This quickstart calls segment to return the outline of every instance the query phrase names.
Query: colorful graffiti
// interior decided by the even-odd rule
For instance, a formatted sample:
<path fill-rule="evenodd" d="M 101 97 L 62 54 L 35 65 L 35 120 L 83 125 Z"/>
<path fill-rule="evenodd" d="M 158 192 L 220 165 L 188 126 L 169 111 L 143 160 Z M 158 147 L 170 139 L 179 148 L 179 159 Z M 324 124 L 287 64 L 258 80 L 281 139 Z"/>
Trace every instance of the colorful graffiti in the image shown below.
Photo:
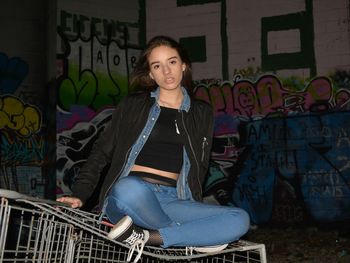
<path fill-rule="evenodd" d="M 215 124 L 212 154 L 208 177 L 205 186 L 205 201 L 228 205 L 237 205 L 246 209 L 250 214 L 253 223 L 260 224 L 270 221 L 288 223 L 301 222 L 305 220 L 334 221 L 350 218 L 350 163 L 348 150 L 350 142 L 349 135 L 350 130 L 349 113 L 346 109 L 349 103 L 350 93 L 347 89 L 333 88 L 331 80 L 325 77 L 318 77 L 307 82 L 302 90 L 284 86 L 281 80 L 273 75 L 263 75 L 254 82 L 237 78 L 233 84 L 226 82 L 210 84 L 199 84 L 195 90 L 195 96 L 210 103 L 215 110 Z M 61 116 L 62 123 L 58 123 L 59 131 L 57 135 L 58 146 L 58 171 L 62 179 L 56 194 L 69 193 L 69 189 L 80 168 L 85 162 L 94 142 L 109 120 L 113 109 L 109 108 L 97 113 L 85 106 L 71 107 L 72 113 Z"/>
<path fill-rule="evenodd" d="M 196 97 L 212 104 L 216 115 L 211 165 L 205 188 L 207 199 L 218 203 L 243 207 L 250 213 L 252 221 L 259 224 L 273 220 L 285 222 L 309 220 L 330 221 L 342 220 L 350 217 L 350 175 L 347 149 L 348 145 L 350 124 L 347 120 L 349 113 L 346 109 L 349 103 L 350 95 L 349 90 L 340 88 L 334 89 L 331 80 L 325 77 L 318 77 L 309 81 L 303 90 L 288 88 L 274 75 L 263 75 L 255 82 L 239 78 L 233 85 L 229 82 L 216 83 L 212 85 L 199 84 L 195 91 Z"/>
<path fill-rule="evenodd" d="M 101 39 L 97 30 L 92 23 L 90 27 L 90 34 L 87 38 L 78 28 L 78 32 L 73 36 L 63 31 L 65 29 L 58 26 L 58 34 L 62 40 L 64 52 L 58 56 L 63 68 L 63 73 L 58 80 L 58 105 L 61 110 L 66 111 L 70 111 L 70 107 L 76 105 L 82 105 L 87 106 L 93 110 L 97 110 L 105 106 L 112 105 L 116 105 L 120 99 L 128 93 L 128 81 L 130 70 L 135 62 L 139 50 L 128 45 L 128 32 L 126 27 L 119 29 L 124 36 L 124 43 L 112 39 L 112 32 L 111 30 L 106 39 Z"/>
<path fill-rule="evenodd" d="M 34 196 L 39 196 L 43 198 L 46 181 L 42 174 L 42 167 L 47 159 L 45 155 L 46 145 L 44 138 L 40 133 L 43 125 L 41 112 L 37 106 L 31 103 L 25 102 L 22 97 L 14 96 L 14 93 L 23 94 L 28 94 L 24 91 L 18 91 L 21 84 L 26 77 L 29 71 L 29 66 L 25 61 L 18 57 L 8 58 L 6 54 L 0 52 L 0 91 L 2 95 L 0 97 L 0 161 L 1 165 L 0 174 L 0 188 L 11 189 Z"/>
<path fill-rule="evenodd" d="M 108 108 L 96 114 L 90 114 L 90 118 L 84 121 L 76 122 L 77 116 L 81 116 L 81 113 L 87 111 L 80 107 L 73 112 L 69 121 L 68 117 L 65 122 L 68 123 L 74 123 L 73 127 L 67 125 L 64 129 L 57 131 L 57 176 L 59 179 L 56 191 L 58 195 L 70 193 L 70 188 L 81 166 L 85 163 L 93 144 L 105 127 L 108 122 L 111 118 L 111 115 L 114 109 L 112 108 Z"/>
<path fill-rule="evenodd" d="M 41 114 L 37 107 L 23 103 L 22 101 L 15 97 L 9 95 L 0 97 L 0 129 L 7 128 L 13 130 L 21 136 L 30 136 L 36 133 L 40 130 L 41 126 Z"/>
<path fill-rule="evenodd" d="M 292 113 L 317 112 L 343 108 L 350 102 L 350 92 L 346 89 L 333 90 L 331 79 L 324 77 L 317 77 L 310 81 L 302 91 L 296 91 L 291 89 L 287 89 L 275 75 L 263 75 L 254 83 L 248 80 L 237 80 L 232 86 L 230 82 L 224 82 L 220 85 L 216 84 L 212 85 L 197 85 L 195 92 L 195 96 L 209 103 L 213 106 L 217 116 L 223 114 L 228 114 L 232 116 L 245 116 L 250 117 L 274 115 L 277 113 L 280 115 L 288 115 Z"/>
<path fill-rule="evenodd" d="M 45 158 L 45 142 L 42 137 L 35 135 L 28 138 L 23 138 L 4 132 L 1 137 L 1 154 L 2 152 L 1 164 L 5 167 L 10 167 L 21 166 L 26 165 L 39 166 L 43 165 Z"/>
<path fill-rule="evenodd" d="M 110 117 L 111 111 L 110 107 L 118 104 L 119 100 L 126 95 L 132 89 L 128 82 L 130 74 L 140 50 L 130 32 L 137 25 L 106 19 L 87 18 L 81 15 L 72 14 L 61 10 L 61 22 L 57 32 L 62 42 L 63 53 L 58 55 L 57 63 L 60 67 L 61 74 L 58 78 L 58 98 L 56 119 L 57 129 L 57 181 L 56 194 L 69 194 L 71 185 L 81 166 L 86 160 L 92 145 Z"/>

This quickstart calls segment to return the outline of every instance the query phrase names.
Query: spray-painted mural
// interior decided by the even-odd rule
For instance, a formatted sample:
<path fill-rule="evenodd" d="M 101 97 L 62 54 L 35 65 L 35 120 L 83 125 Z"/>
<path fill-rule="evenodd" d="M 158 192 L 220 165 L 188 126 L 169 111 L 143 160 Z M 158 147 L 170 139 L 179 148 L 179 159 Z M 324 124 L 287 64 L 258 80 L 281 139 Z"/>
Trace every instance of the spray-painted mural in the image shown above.
<path fill-rule="evenodd" d="M 348 57 L 347 31 L 330 26 L 337 33 L 329 39 L 321 27 L 328 23 L 326 10 L 324 15 L 314 10 L 324 10 L 324 3 L 307 0 L 302 0 L 284 6 L 257 10 L 246 6 L 246 1 L 156 1 L 152 2 L 158 9 L 148 8 L 143 4 L 147 32 L 151 36 L 165 32 L 184 43 L 192 55 L 195 78 L 199 79 L 205 76 L 219 79 L 197 80 L 195 96 L 210 103 L 215 111 L 215 130 L 211 161 L 207 180 L 204 188 L 206 201 L 243 207 L 250 213 L 253 223 L 260 224 L 270 221 L 286 223 L 301 222 L 306 220 L 327 221 L 338 221 L 350 218 L 349 162 L 348 158 L 350 90 L 350 75 L 347 71 L 348 64 L 330 60 L 341 51 Z M 57 194 L 69 193 L 69 188 L 81 166 L 85 162 L 93 143 L 108 122 L 113 108 L 128 91 L 128 76 L 139 51 L 135 41 L 130 40 L 130 26 L 119 22 L 111 29 L 108 21 L 62 11 L 60 15 L 61 21 L 57 31 L 62 45 L 57 64 L 62 68 L 58 83 L 57 140 L 58 181 Z M 158 10 L 174 10 L 173 16 L 168 16 Z M 189 14 L 187 18 L 177 19 L 183 13 Z M 243 4 L 245 12 L 237 11 Z M 347 22 L 337 21 L 343 26 Z M 178 30 L 172 30 L 175 23 Z M 209 22 L 203 27 L 203 21 Z"/>
<path fill-rule="evenodd" d="M 243 207 L 249 212 L 254 223 L 264 223 L 273 219 L 282 222 L 293 222 L 311 219 L 322 221 L 335 221 L 350 218 L 350 176 L 348 152 L 350 139 L 349 112 L 345 110 L 350 101 L 350 93 L 348 89 L 334 88 L 330 79 L 325 77 L 318 77 L 305 84 L 304 89 L 297 91 L 286 87 L 275 75 L 263 75 L 255 82 L 243 79 L 239 79 L 231 85 L 229 82 L 210 85 L 197 85 L 196 97 L 209 102 L 215 110 L 216 117 L 212 161 L 206 186 L 207 199 L 218 203 Z"/>
<path fill-rule="evenodd" d="M 62 43 L 62 52 L 58 56 L 57 63 L 61 74 L 58 79 L 58 99 L 56 120 L 57 124 L 57 195 L 69 193 L 72 181 L 89 154 L 92 144 L 102 130 L 110 117 L 111 107 L 117 105 L 120 99 L 128 93 L 130 88 L 128 82 L 130 73 L 140 51 L 131 35 L 130 31 L 134 31 L 135 24 L 125 23 L 103 19 L 91 18 L 61 10 L 61 22 L 57 29 L 58 35 Z M 103 24 L 103 30 L 97 29 L 97 24 Z"/>
<path fill-rule="evenodd" d="M 26 78 L 29 70 L 28 64 L 18 57 L 10 58 L 4 53 L 0 53 L 0 145 L 1 152 L 0 157 L 1 168 L 0 173 L 0 187 L 14 190 L 36 196 L 44 196 L 45 181 L 42 175 L 41 168 L 45 161 L 45 141 L 43 137 L 40 133 L 42 126 L 42 114 L 38 107 L 29 103 L 24 102 L 22 98 L 14 95 L 24 79 Z"/>

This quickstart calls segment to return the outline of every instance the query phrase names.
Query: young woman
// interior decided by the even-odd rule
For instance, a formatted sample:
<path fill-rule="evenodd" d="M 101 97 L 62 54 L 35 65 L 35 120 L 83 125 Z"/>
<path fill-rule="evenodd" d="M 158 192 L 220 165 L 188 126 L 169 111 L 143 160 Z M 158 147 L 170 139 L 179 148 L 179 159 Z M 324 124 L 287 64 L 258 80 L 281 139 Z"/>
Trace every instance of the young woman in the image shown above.
<path fill-rule="evenodd" d="M 147 245 L 159 245 L 165 248 L 172 246 L 191 246 L 201 252 L 209 252 L 224 249 L 228 243 L 238 239 L 247 232 L 249 225 L 249 218 L 246 212 L 240 208 L 214 205 L 202 203 L 202 185 L 205 178 L 209 160 L 213 128 L 213 112 L 208 104 L 191 99 L 187 90 L 191 85 L 191 64 L 185 52 L 175 40 L 164 36 L 157 36 L 150 40 L 142 54 L 134 70 L 134 79 L 140 86 L 148 88 L 148 91 L 129 95 L 120 102 L 113 115 L 111 122 L 96 142 L 88 159 L 75 180 L 72 197 L 64 197 L 57 200 L 70 204 L 73 207 L 81 207 L 91 194 L 98 183 L 101 171 L 109 163 L 110 167 L 101 187 L 100 202 L 103 212 L 114 225 L 108 237 L 133 245 L 140 242 Z"/>

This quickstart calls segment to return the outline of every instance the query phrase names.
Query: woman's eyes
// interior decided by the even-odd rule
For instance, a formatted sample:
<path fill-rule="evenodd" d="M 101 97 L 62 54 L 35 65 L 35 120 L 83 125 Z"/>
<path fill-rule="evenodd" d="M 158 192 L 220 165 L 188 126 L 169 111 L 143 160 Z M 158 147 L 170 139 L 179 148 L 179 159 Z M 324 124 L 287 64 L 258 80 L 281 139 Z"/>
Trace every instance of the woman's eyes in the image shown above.
<path fill-rule="evenodd" d="M 174 65 L 177 63 L 177 60 L 171 60 L 170 59 L 169 64 Z M 160 65 L 156 64 L 157 65 L 153 65 L 152 68 L 155 69 L 159 69 L 160 67 Z"/>

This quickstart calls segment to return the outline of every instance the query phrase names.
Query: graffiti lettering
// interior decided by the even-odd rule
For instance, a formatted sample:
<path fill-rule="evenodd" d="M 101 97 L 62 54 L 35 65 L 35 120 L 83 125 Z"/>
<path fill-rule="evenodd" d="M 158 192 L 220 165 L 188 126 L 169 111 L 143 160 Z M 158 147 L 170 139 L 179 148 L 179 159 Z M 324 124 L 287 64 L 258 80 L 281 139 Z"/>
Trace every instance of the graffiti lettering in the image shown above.
<path fill-rule="evenodd" d="M 241 200 L 246 199 L 250 201 L 259 199 L 259 197 L 264 197 L 265 195 L 265 190 L 257 185 L 254 185 L 250 183 L 251 184 L 243 184 L 238 188 L 240 193 L 240 198 L 243 199 Z"/>
<path fill-rule="evenodd" d="M 269 75 L 261 76 L 256 83 L 239 79 L 230 88 L 225 82 L 225 93 L 222 85 L 217 84 L 209 87 L 203 84 L 197 86 L 195 93 L 197 97 L 213 104 L 215 113 L 215 124 L 212 159 L 227 176 L 227 181 L 233 181 L 232 203 L 242 207 L 249 211 L 252 221 L 256 223 L 262 223 L 270 220 L 272 213 L 278 213 L 273 209 L 273 201 L 274 183 L 277 178 L 294 181 L 288 187 L 293 188 L 295 193 L 300 193 L 292 197 L 294 201 L 305 203 L 309 213 L 317 220 L 339 220 L 350 217 L 350 209 L 343 209 L 350 206 L 350 199 L 345 197 L 350 195 L 350 160 L 348 156 L 350 141 L 350 131 L 349 112 L 345 110 L 326 114 L 326 110 L 333 109 L 339 110 L 340 106 L 331 95 L 340 91 L 333 90 L 329 79 L 322 77 L 311 80 L 303 91 L 294 91 L 283 87 L 282 82 L 270 79 L 276 77 Z M 330 178 L 326 177 L 318 172 L 314 173 L 308 181 L 300 179 L 310 171 L 319 171 L 323 169 L 324 174 L 332 174 Z M 219 192 L 220 183 L 212 181 L 210 188 Z M 230 153 L 222 164 L 223 152 L 230 148 Z M 220 196 L 216 195 L 219 203 L 224 203 Z M 287 210 L 276 216 L 294 212 Z M 231 137 L 237 138 L 234 142 L 226 139 Z M 231 160 L 232 166 L 223 165 Z M 348 101 L 341 105 L 348 105 Z M 211 169 L 208 180 L 210 182 Z M 230 103 L 229 97 L 233 98 Z M 276 90 L 280 89 L 279 94 Z"/>
<path fill-rule="evenodd" d="M 34 106 L 25 104 L 17 98 L 9 95 L 0 97 L 0 129 L 7 128 L 16 131 L 19 135 L 24 136 L 29 136 L 36 133 L 40 130 L 41 126 L 41 115 L 38 109 Z"/>
<path fill-rule="evenodd" d="M 247 139 L 249 143 L 253 143 L 257 141 L 270 140 L 279 140 L 288 139 L 292 138 L 293 135 L 287 127 L 271 122 L 273 123 L 265 123 L 261 125 L 255 126 L 254 127 L 254 123 L 252 123 L 248 126 L 248 132 Z"/>
<path fill-rule="evenodd" d="M 228 90 L 228 82 L 223 82 L 219 87 L 217 83 L 212 91 L 213 85 L 206 85 L 202 83 L 197 86 L 195 90 L 195 97 L 211 103 L 213 106 L 216 114 L 219 115 L 223 112 L 229 113 L 234 115 L 259 116 L 264 116 L 277 113 L 287 115 L 292 112 L 324 111 L 328 109 L 337 108 L 337 109 L 344 108 L 350 101 L 350 91 L 345 89 L 333 90 L 331 80 L 325 77 L 319 77 L 315 78 L 308 83 L 302 91 L 295 91 L 290 87 L 286 88 L 280 80 L 275 75 L 263 75 L 254 83 L 248 80 L 238 79 Z M 233 104 L 229 103 L 233 100 Z M 233 106 L 233 110 L 229 109 Z"/>
<path fill-rule="evenodd" d="M 347 192 L 344 183 L 343 185 L 339 174 L 335 173 L 329 173 L 325 171 L 315 171 L 307 173 L 303 177 L 304 183 L 310 186 L 309 198 L 313 198 L 321 196 L 334 197 L 344 197 L 346 192 Z"/>
<path fill-rule="evenodd" d="M 70 108 L 75 105 L 82 105 L 87 106 L 94 110 L 97 110 L 105 106 L 116 105 L 120 99 L 128 93 L 128 85 L 129 69 L 132 68 L 134 58 L 140 51 L 134 48 L 129 48 L 111 39 L 102 42 L 96 31 L 92 31 L 87 41 L 79 33 L 77 38 L 71 39 L 64 33 L 62 28 L 58 28 L 58 32 L 61 37 L 63 44 L 70 53 L 65 53 L 61 55 L 65 70 L 59 79 L 58 88 L 58 104 L 60 108 L 65 111 L 70 111 Z M 128 34 L 126 31 L 122 34 Z"/>
<path fill-rule="evenodd" d="M 33 136 L 27 139 L 12 141 L 6 136 L 1 136 L 1 143 L 2 147 L 1 151 L 2 157 L 1 161 L 3 166 L 11 166 L 16 165 L 14 166 L 25 165 L 33 165 L 38 166 L 43 164 L 45 159 L 44 150 L 45 152 L 45 143 L 42 137 Z"/>
<path fill-rule="evenodd" d="M 252 152 L 250 156 L 251 160 L 251 171 L 258 171 L 259 169 L 272 168 L 270 169 L 277 168 L 281 171 L 285 169 L 289 170 L 295 168 L 296 164 L 296 161 L 294 156 L 294 152 L 291 150 L 285 150 L 281 152 L 277 151 L 273 151 L 267 146 L 260 145 Z"/>
<path fill-rule="evenodd" d="M 127 38 L 128 42 L 137 45 L 139 41 L 138 42 L 137 34 L 133 35 L 130 34 L 126 35 L 123 33 L 125 28 L 129 29 L 128 31 L 134 32 L 139 32 L 138 24 L 126 22 L 116 21 L 112 19 L 99 18 L 93 17 L 88 17 L 84 15 L 71 13 L 61 9 L 60 18 L 60 26 L 65 33 L 70 35 L 75 34 L 82 34 L 90 32 L 90 27 L 92 26 L 95 32 L 96 36 L 99 36 L 104 39 L 108 39 L 109 35 L 114 39 L 121 43 L 125 43 L 125 38 Z"/>

